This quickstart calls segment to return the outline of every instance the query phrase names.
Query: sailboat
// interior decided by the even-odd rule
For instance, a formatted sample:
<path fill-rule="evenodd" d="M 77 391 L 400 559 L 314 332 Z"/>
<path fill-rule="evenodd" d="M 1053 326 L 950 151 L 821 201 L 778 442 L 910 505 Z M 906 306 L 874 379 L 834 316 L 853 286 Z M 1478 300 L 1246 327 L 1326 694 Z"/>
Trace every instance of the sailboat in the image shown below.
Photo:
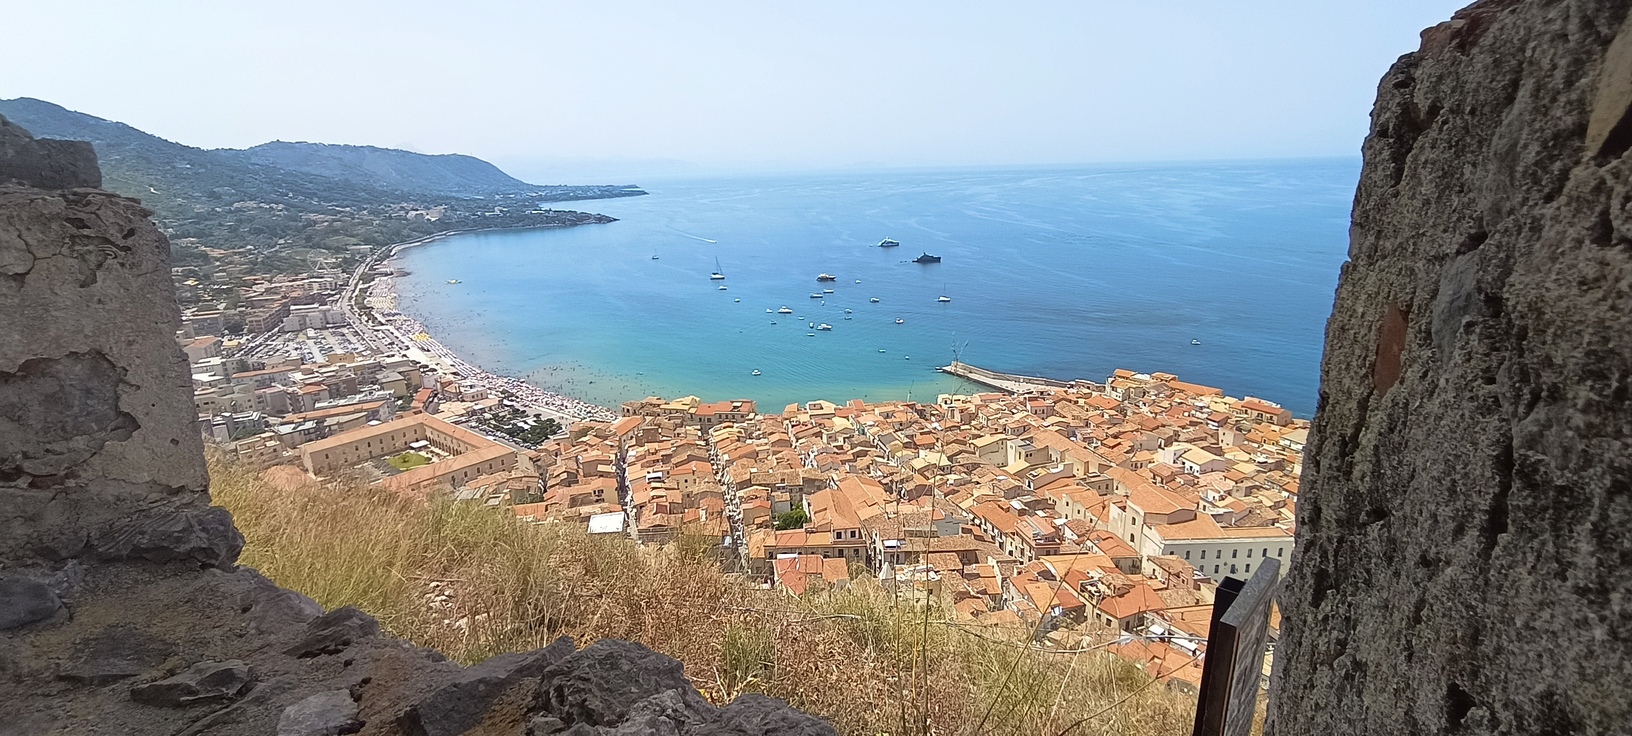
<path fill-rule="evenodd" d="M 722 280 L 726 278 L 723 274 L 723 270 L 720 265 L 719 259 L 716 256 L 716 269 L 711 273 L 710 280 Z"/>

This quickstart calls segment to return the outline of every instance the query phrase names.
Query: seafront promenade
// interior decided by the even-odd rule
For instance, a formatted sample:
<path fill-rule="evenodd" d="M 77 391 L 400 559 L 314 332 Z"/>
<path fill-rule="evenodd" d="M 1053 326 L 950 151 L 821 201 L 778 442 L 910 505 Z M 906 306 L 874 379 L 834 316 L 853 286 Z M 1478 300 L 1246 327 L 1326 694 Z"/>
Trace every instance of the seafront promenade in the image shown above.
<path fill-rule="evenodd" d="M 952 364 L 938 368 L 940 372 L 955 376 L 1009 393 L 1023 393 L 1031 391 L 1059 389 L 1072 387 L 1081 382 L 1075 382 L 1039 377 L 1002 373 L 982 368 L 955 360 Z"/>

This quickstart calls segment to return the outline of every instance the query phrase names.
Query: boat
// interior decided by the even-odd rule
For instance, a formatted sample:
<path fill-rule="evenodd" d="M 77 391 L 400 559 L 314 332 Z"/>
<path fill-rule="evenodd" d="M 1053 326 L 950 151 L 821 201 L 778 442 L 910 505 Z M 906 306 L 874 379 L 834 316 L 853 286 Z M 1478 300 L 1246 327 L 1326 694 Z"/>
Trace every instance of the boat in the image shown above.
<path fill-rule="evenodd" d="M 843 318 L 846 320 L 851 320 L 853 316 L 847 315 Z"/>
<path fill-rule="evenodd" d="M 885 238 L 878 243 L 877 247 L 884 248 L 898 247 L 900 243 L 893 239 Z"/>
<path fill-rule="evenodd" d="M 811 293 L 809 298 L 820 299 L 824 296 L 818 292 L 816 293 Z"/>
<path fill-rule="evenodd" d="M 872 303 L 879 303 L 880 299 L 876 297 L 874 297 L 869 300 Z"/>
<path fill-rule="evenodd" d="M 651 258 L 653 260 L 658 260 L 659 258 L 658 254 L 653 254 Z"/>
<path fill-rule="evenodd" d="M 819 282 L 832 282 L 836 281 L 836 277 L 826 273 L 822 273 L 815 278 Z"/>
<path fill-rule="evenodd" d="M 786 306 L 782 306 L 777 312 L 783 314 L 792 314 L 794 310 Z"/>
<path fill-rule="evenodd" d="M 448 284 L 452 284 L 456 285 L 461 283 L 461 281 L 457 279 L 450 279 L 446 281 Z"/>
<path fill-rule="evenodd" d="M 944 295 L 937 297 L 937 301 L 941 303 L 947 303 L 952 301 L 950 297 Z"/>
<path fill-rule="evenodd" d="M 1199 340 L 1197 339 L 1192 339 L 1189 344 L 1195 345 L 1199 345 L 1201 344 Z"/>
<path fill-rule="evenodd" d="M 901 318 L 897 318 L 895 321 L 895 324 L 904 324 L 905 320 Z"/>
<path fill-rule="evenodd" d="M 861 283 L 861 280 L 856 278 L 855 283 Z"/>
<path fill-rule="evenodd" d="M 710 280 L 722 280 L 726 278 L 723 274 L 723 270 L 720 265 L 718 258 L 716 256 L 716 269 L 711 273 Z"/>
<path fill-rule="evenodd" d="M 817 325 L 813 321 L 807 323 L 807 327 L 813 328 Z"/>
<path fill-rule="evenodd" d="M 814 332 L 810 332 L 806 334 L 808 335 L 806 336 L 813 337 L 814 337 L 816 333 Z"/>
<path fill-rule="evenodd" d="M 728 290 L 728 287 L 724 285 L 720 285 L 717 290 Z"/>
<path fill-rule="evenodd" d="M 752 371 L 751 375 L 755 376 L 759 376 L 762 375 L 761 371 L 756 369 Z"/>
<path fill-rule="evenodd" d="M 911 360 L 910 355 L 906 356 L 904 356 L 904 359 L 907 360 Z"/>
<path fill-rule="evenodd" d="M 848 308 L 847 308 L 843 310 L 845 314 L 851 314 L 852 310 Z"/>
<path fill-rule="evenodd" d="M 913 260 L 914 263 L 924 264 L 939 263 L 943 260 L 941 257 L 932 255 L 925 252 Z"/>
<path fill-rule="evenodd" d="M 831 325 L 826 323 L 818 324 L 816 328 L 819 331 L 830 331 L 833 329 Z"/>
<path fill-rule="evenodd" d="M 736 298 L 735 300 L 734 298 L 734 302 L 738 303 L 742 302 L 740 298 Z"/>
<path fill-rule="evenodd" d="M 770 320 L 770 324 L 772 325 L 776 325 L 777 324 L 776 320 L 772 319 L 774 320 Z"/>
<path fill-rule="evenodd" d="M 878 351 L 876 352 L 882 353 L 886 353 L 886 349 L 878 349 Z"/>

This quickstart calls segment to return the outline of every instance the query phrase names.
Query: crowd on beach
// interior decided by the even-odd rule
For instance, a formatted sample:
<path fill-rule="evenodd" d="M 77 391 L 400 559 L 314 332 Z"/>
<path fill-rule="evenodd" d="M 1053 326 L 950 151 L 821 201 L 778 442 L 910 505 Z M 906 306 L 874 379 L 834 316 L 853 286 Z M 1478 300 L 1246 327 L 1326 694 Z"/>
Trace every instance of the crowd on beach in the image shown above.
<path fill-rule="evenodd" d="M 616 412 L 600 405 L 548 391 L 519 378 L 494 374 L 464 360 L 436 340 L 418 320 L 397 310 L 393 277 L 380 277 L 369 285 L 368 292 L 376 316 L 388 326 L 384 329 L 375 328 L 387 341 L 420 351 L 437 363 L 438 367 L 459 378 L 462 382 L 475 383 L 483 387 L 492 395 L 507 395 L 525 410 L 557 415 L 569 419 L 609 421 L 617 418 Z"/>

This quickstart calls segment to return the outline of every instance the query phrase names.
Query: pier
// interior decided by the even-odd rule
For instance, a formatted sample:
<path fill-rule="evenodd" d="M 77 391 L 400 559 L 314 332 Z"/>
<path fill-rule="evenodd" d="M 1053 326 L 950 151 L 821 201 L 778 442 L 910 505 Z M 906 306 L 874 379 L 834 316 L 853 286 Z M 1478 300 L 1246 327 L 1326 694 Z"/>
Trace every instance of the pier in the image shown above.
<path fill-rule="evenodd" d="M 1068 388 L 1075 386 L 1075 382 L 1039 377 L 1003 373 L 989 370 L 955 360 L 951 365 L 940 367 L 938 371 L 1010 393 L 1024 393 L 1032 391 Z"/>

